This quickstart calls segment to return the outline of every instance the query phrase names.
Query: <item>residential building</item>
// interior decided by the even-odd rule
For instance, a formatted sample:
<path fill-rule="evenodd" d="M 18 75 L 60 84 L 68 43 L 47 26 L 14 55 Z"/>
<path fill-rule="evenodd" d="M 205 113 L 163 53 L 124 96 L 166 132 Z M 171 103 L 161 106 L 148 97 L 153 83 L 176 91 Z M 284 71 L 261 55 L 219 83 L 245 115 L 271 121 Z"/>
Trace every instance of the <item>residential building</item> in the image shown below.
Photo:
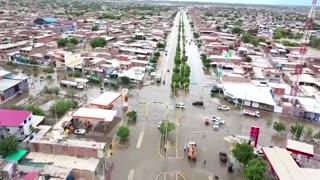
<path fill-rule="evenodd" d="M 74 69 L 74 67 L 78 65 L 82 65 L 83 60 L 82 62 L 81 55 L 79 53 L 75 53 L 64 51 L 58 51 L 60 52 L 56 52 L 54 56 L 55 56 L 56 67 L 60 69 L 66 70 L 69 69 Z"/>
<path fill-rule="evenodd" d="M 31 46 L 23 48 L 20 49 L 19 54 L 20 52 L 20 57 L 23 58 L 30 60 L 31 55 L 39 53 L 41 54 L 45 54 L 47 51 L 47 46 L 46 48 L 45 44 L 41 43 L 36 43 Z"/>
<path fill-rule="evenodd" d="M 14 52 L 19 51 L 20 46 L 18 45 L 20 44 L 0 44 L 0 60 L 7 60 L 7 54 L 10 53 Z"/>
<path fill-rule="evenodd" d="M 0 104 L 7 101 L 24 92 L 28 90 L 28 83 L 27 78 L 20 79 L 20 78 L 18 79 L 0 79 Z"/>
<path fill-rule="evenodd" d="M 53 41 L 54 39 L 52 35 L 43 35 L 41 36 L 37 36 L 33 38 L 33 43 L 44 43 L 45 44 Z"/>
<path fill-rule="evenodd" d="M 0 109 L 0 136 L 4 137 L 11 136 L 15 136 L 17 139 L 22 140 L 28 135 L 31 134 L 32 122 L 33 124 L 32 117 L 32 111 L 18 110 Z"/>

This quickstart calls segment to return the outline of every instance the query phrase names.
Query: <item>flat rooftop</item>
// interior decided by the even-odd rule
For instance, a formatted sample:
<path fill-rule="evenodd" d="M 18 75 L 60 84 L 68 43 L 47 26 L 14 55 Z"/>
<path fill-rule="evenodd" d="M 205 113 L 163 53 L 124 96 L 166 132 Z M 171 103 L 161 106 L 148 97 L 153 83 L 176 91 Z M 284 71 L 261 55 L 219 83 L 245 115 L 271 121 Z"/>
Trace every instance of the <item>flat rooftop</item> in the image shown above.
<path fill-rule="evenodd" d="M 21 81 L 21 80 L 5 79 L 0 79 L 0 92 L 2 92 L 20 83 Z"/>
<path fill-rule="evenodd" d="M 97 108 L 86 108 L 82 107 L 80 108 L 72 114 L 73 119 L 74 118 L 77 118 L 87 120 L 91 120 L 106 121 L 111 122 L 114 118 L 116 116 L 117 112 L 116 110 L 108 110 Z"/>
<path fill-rule="evenodd" d="M 100 160 L 99 159 L 91 158 L 87 159 L 79 158 L 71 156 L 61 155 L 48 154 L 36 152 L 30 152 L 26 157 L 26 158 L 31 160 L 31 162 L 44 163 L 49 163 L 52 165 L 71 169 L 86 170 L 92 172 L 94 172 L 97 168 L 99 164 Z"/>
<path fill-rule="evenodd" d="M 71 115 L 72 113 L 73 112 L 69 112 L 58 122 L 52 127 L 50 126 L 41 125 L 36 128 L 40 129 L 40 130 L 30 142 L 32 143 L 53 144 L 58 144 L 66 146 L 81 147 L 102 150 L 106 147 L 106 143 L 97 142 L 91 141 L 85 141 L 79 140 L 65 139 L 64 136 L 64 126 L 71 121 L 72 117 Z"/>
<path fill-rule="evenodd" d="M 105 92 L 99 96 L 89 103 L 92 106 L 96 106 L 106 108 L 120 97 L 121 95 L 120 93 L 110 92 Z"/>
<path fill-rule="evenodd" d="M 285 149 L 279 148 L 271 148 L 263 147 L 262 150 L 266 158 L 276 175 L 279 180 L 300 180 L 304 179 L 309 180 L 318 180 L 320 176 L 320 169 L 302 168 L 300 168 L 291 156 L 289 152 Z"/>
<path fill-rule="evenodd" d="M 314 155 L 314 147 L 313 145 L 301 142 L 289 139 L 287 141 L 286 149 L 291 152 L 300 154 L 313 157 Z"/>
<path fill-rule="evenodd" d="M 18 47 L 18 44 L 1 44 L 0 46 L 0 50 L 2 50 L 11 48 Z"/>

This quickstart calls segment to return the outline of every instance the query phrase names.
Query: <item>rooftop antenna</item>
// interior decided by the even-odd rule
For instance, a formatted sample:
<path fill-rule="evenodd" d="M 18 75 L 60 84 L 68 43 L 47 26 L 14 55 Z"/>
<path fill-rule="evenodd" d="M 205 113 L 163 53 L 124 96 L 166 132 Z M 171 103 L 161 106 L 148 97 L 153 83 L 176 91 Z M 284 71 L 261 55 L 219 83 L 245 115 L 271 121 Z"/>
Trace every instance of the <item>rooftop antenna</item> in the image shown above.
<path fill-rule="evenodd" d="M 315 11 L 317 0 L 312 0 L 312 5 L 307 18 L 305 25 L 303 37 L 301 40 L 301 43 L 299 51 L 300 55 L 301 55 L 299 63 L 295 66 L 295 70 L 294 73 L 296 76 L 296 81 L 291 85 L 291 89 L 290 94 L 292 97 L 292 103 L 293 105 L 292 110 L 291 117 L 294 116 L 296 109 L 296 105 L 297 105 L 296 101 L 297 95 L 299 91 L 299 79 L 301 76 L 303 69 L 303 64 L 305 60 L 305 55 L 307 51 L 307 47 L 310 40 L 311 34 L 312 26 L 314 19 L 315 15 Z"/>

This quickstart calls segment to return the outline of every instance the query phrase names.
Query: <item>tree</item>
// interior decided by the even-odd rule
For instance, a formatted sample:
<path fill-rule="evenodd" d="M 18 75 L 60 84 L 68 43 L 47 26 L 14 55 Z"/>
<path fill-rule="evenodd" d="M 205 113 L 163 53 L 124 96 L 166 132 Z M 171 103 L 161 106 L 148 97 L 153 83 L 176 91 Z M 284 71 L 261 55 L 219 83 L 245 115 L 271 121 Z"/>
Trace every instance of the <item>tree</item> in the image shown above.
<path fill-rule="evenodd" d="M 1 155 L 5 156 L 15 152 L 19 149 L 18 148 L 19 143 L 17 139 L 13 136 L 10 136 L 6 138 L 0 140 L 0 155 Z"/>
<path fill-rule="evenodd" d="M 154 53 L 154 56 L 159 57 L 161 55 L 159 51 L 158 51 Z"/>
<path fill-rule="evenodd" d="M 44 116 L 46 115 L 44 109 L 43 111 L 40 107 L 32 105 L 27 105 L 29 106 L 25 106 L 24 109 L 28 111 L 31 111 L 33 115 Z"/>
<path fill-rule="evenodd" d="M 314 48 L 320 49 L 320 38 L 311 38 L 310 42 L 309 43 L 310 46 Z"/>
<path fill-rule="evenodd" d="M 130 83 L 130 78 L 126 76 L 122 76 L 124 77 L 120 77 L 121 81 L 122 84 L 127 85 Z"/>
<path fill-rule="evenodd" d="M 277 131 L 277 133 L 280 133 L 286 130 L 286 127 L 284 123 L 280 122 L 274 122 L 273 127 L 273 129 Z"/>
<path fill-rule="evenodd" d="M 249 161 L 247 166 L 245 168 L 243 172 L 245 179 L 250 180 L 260 180 L 264 179 L 265 174 L 266 170 L 266 164 L 264 160 L 260 157 L 253 159 Z"/>
<path fill-rule="evenodd" d="M 137 112 L 135 111 L 129 111 L 131 112 L 127 112 L 126 115 L 127 116 L 129 121 L 136 121 L 137 117 Z"/>
<path fill-rule="evenodd" d="M 74 38 L 72 38 L 68 41 L 71 43 L 75 45 L 77 45 L 79 43 L 78 39 Z"/>
<path fill-rule="evenodd" d="M 69 42 L 68 39 L 58 39 L 57 43 L 58 45 L 58 47 L 65 47 L 65 45 Z"/>
<path fill-rule="evenodd" d="M 98 31 L 99 29 L 100 28 L 96 25 L 92 27 L 91 30 L 92 31 Z"/>
<path fill-rule="evenodd" d="M 159 48 L 160 49 L 165 47 L 164 43 L 159 43 L 161 42 L 157 43 L 157 48 Z"/>
<path fill-rule="evenodd" d="M 320 131 L 318 131 L 314 136 L 315 139 L 320 140 Z"/>
<path fill-rule="evenodd" d="M 234 34 L 239 34 L 237 35 L 241 34 L 242 30 L 238 27 L 235 27 L 230 31 Z"/>
<path fill-rule="evenodd" d="M 254 157 L 254 151 L 253 147 L 246 143 L 237 143 L 233 149 L 232 148 L 232 153 L 236 160 L 242 163 L 246 166 L 250 160 L 252 160 Z"/>
<path fill-rule="evenodd" d="M 68 43 L 65 45 L 66 49 L 67 49 L 71 51 L 75 49 L 75 44 L 71 43 Z"/>
<path fill-rule="evenodd" d="M 250 34 L 246 33 L 241 36 L 241 40 L 245 43 L 249 43 L 251 41 L 252 37 Z"/>
<path fill-rule="evenodd" d="M 246 62 L 251 62 L 252 60 L 253 59 L 249 56 L 246 56 L 245 61 Z"/>
<path fill-rule="evenodd" d="M 293 137 L 294 136 L 297 140 L 301 139 L 299 138 L 304 135 L 304 126 L 297 123 L 294 124 L 296 125 L 292 125 L 291 124 L 290 131 Z"/>
<path fill-rule="evenodd" d="M 175 129 L 175 124 L 171 122 L 166 122 L 166 121 L 161 124 L 159 129 L 160 133 L 164 134 L 162 135 L 166 134 Z"/>
<path fill-rule="evenodd" d="M 43 69 L 43 72 L 50 74 L 54 73 L 55 72 L 53 68 L 51 67 Z"/>
<path fill-rule="evenodd" d="M 78 103 L 75 101 L 68 99 L 70 100 L 57 100 L 50 108 L 50 113 L 51 111 L 52 115 L 57 114 L 58 117 L 62 116 L 62 115 L 68 111 L 73 108 L 77 108 L 78 107 Z"/>
<path fill-rule="evenodd" d="M 308 137 L 312 137 L 313 136 L 313 132 L 314 130 L 312 126 L 308 125 L 307 124 L 306 130 L 307 128 L 306 134 Z"/>
<path fill-rule="evenodd" d="M 92 47 L 93 48 L 100 47 L 104 47 L 107 43 L 105 39 L 103 38 L 97 38 L 90 41 L 91 48 Z"/>
<path fill-rule="evenodd" d="M 200 37 L 199 33 L 194 32 L 193 34 L 196 39 L 198 39 Z"/>
<path fill-rule="evenodd" d="M 119 138 L 120 137 L 121 140 L 127 140 L 128 137 L 130 133 L 129 128 L 127 126 L 121 125 L 118 129 L 116 134 Z"/>

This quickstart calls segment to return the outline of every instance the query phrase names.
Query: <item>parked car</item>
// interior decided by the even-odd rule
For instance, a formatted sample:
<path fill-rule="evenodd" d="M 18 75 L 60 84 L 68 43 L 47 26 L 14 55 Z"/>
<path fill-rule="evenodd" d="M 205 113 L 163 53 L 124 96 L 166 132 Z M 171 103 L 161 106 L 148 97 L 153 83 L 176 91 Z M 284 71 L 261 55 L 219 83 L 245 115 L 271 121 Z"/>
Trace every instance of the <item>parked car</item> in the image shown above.
<path fill-rule="evenodd" d="M 204 105 L 203 101 L 196 101 L 192 103 L 192 105 L 197 106 L 203 106 Z"/>
<path fill-rule="evenodd" d="M 220 105 L 219 107 L 218 105 L 218 110 L 222 110 L 229 111 L 230 109 L 228 106 L 224 105 Z"/>
<path fill-rule="evenodd" d="M 218 130 L 219 130 L 220 126 L 220 123 L 219 122 L 215 122 L 213 125 L 213 129 Z"/>
<path fill-rule="evenodd" d="M 76 129 L 74 132 L 74 134 L 81 135 L 85 135 L 86 133 L 86 129 Z"/>
<path fill-rule="evenodd" d="M 177 108 L 181 108 L 185 109 L 186 107 L 184 103 L 180 102 L 181 103 L 176 103 L 175 106 Z"/>
<path fill-rule="evenodd" d="M 224 125 L 225 124 L 225 120 L 221 119 L 223 118 L 217 117 L 213 117 L 212 120 L 214 122 L 218 122 L 219 124 L 223 124 Z"/>

